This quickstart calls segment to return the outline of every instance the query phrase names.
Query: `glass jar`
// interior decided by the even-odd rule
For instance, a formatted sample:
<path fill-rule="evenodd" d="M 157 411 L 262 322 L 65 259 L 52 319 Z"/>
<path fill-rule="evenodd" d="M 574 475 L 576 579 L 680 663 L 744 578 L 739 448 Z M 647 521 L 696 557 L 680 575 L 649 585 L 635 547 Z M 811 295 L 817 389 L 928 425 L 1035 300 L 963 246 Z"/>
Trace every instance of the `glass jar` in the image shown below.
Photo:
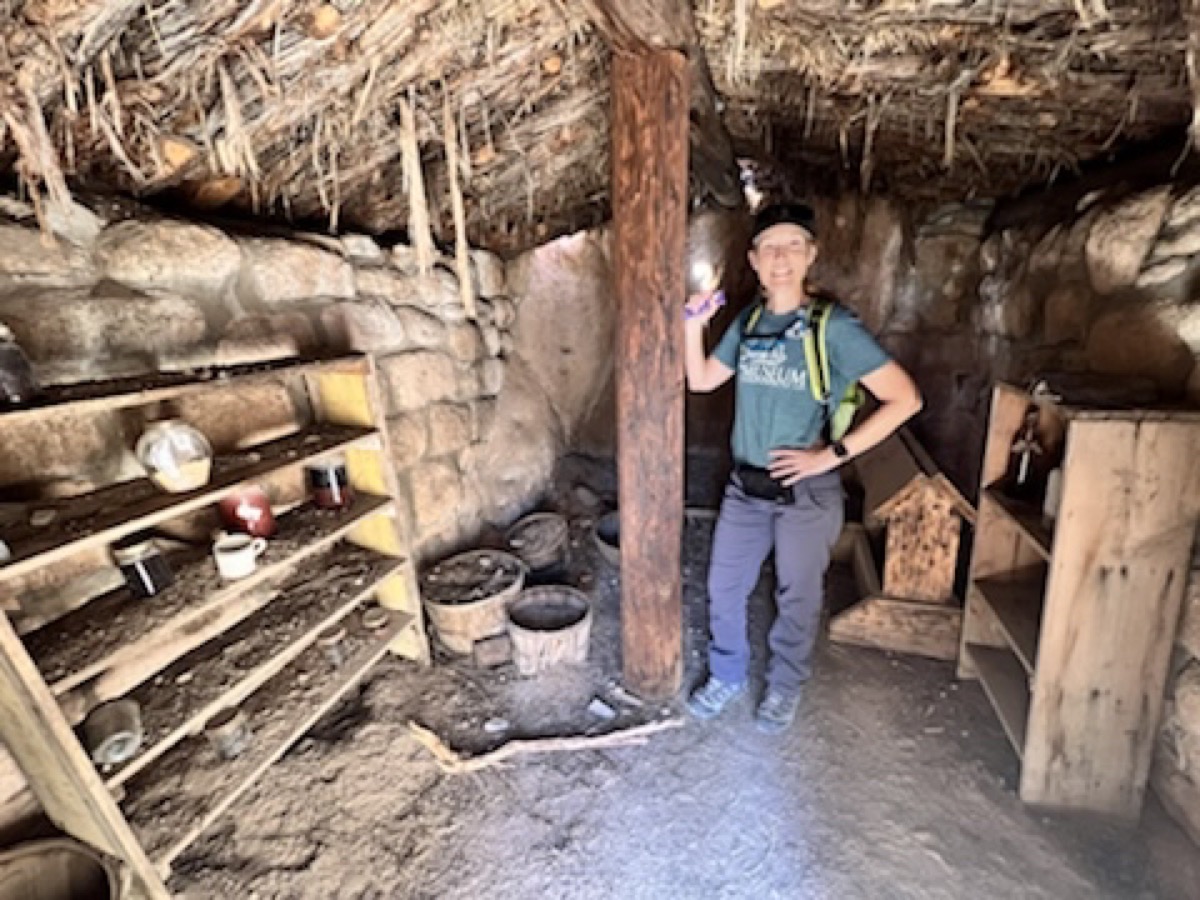
<path fill-rule="evenodd" d="M 345 461 L 338 459 L 331 459 L 312 464 L 306 467 L 308 484 L 316 506 L 323 509 L 338 510 L 345 509 L 353 503 L 353 491 L 350 486 Z"/>
<path fill-rule="evenodd" d="M 0 323 L 0 408 L 7 406 L 15 406 L 27 403 L 37 394 L 39 389 L 30 363 L 21 347 L 17 344 L 11 331 Z"/>
<path fill-rule="evenodd" d="M 136 445 L 136 455 L 155 484 L 164 490 L 174 493 L 191 491 L 207 484 L 211 473 L 213 454 L 212 447 L 201 432 L 179 419 L 169 419 L 150 423 Z"/>

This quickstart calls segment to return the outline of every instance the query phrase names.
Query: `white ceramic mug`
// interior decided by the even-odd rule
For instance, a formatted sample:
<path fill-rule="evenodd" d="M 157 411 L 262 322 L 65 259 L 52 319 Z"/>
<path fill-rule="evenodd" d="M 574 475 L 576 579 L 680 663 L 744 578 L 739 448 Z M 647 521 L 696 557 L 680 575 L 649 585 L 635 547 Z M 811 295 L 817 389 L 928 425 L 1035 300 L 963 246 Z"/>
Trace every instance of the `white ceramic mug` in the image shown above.
<path fill-rule="evenodd" d="M 241 534 L 223 534 L 215 540 L 213 547 L 213 554 L 219 573 L 224 580 L 231 581 L 247 577 L 255 571 L 258 557 L 266 550 L 267 542 L 265 538 L 255 538 Z"/>

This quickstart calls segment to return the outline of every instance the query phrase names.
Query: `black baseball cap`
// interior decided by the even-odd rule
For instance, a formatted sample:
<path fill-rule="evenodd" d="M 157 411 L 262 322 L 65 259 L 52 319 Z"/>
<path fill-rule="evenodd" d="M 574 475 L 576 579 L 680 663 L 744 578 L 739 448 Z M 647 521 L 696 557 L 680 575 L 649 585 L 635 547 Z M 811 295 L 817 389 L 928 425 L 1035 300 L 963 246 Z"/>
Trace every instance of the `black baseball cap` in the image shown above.
<path fill-rule="evenodd" d="M 755 243 L 762 232 L 778 224 L 794 224 L 808 231 L 815 241 L 817 234 L 815 213 L 810 206 L 800 203 L 781 203 L 767 206 L 755 216 L 751 238 L 752 243 Z"/>

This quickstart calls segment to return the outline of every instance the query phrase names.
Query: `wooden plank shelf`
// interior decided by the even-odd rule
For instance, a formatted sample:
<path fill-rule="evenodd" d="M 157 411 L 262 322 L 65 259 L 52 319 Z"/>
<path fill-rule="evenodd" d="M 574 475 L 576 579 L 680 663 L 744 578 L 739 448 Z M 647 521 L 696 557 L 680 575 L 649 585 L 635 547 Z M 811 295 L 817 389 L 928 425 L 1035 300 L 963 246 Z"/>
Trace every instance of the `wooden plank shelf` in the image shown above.
<path fill-rule="evenodd" d="M 379 433 L 373 430 L 321 424 L 274 441 L 214 459 L 212 481 L 198 490 L 173 495 L 162 491 L 147 478 L 121 483 L 84 496 L 30 505 L 30 510 L 51 510 L 57 513 L 51 527 L 15 529 L 5 537 L 13 558 L 0 569 L 0 584 L 77 552 L 105 545 L 168 520 L 213 504 L 240 487 L 267 474 L 328 456 L 356 446 L 379 446 Z"/>
<path fill-rule="evenodd" d="M 222 708 L 239 705 L 306 650 L 320 632 L 358 608 L 373 592 L 379 582 L 406 564 L 404 560 L 386 557 L 353 545 L 339 544 L 304 562 L 278 589 L 285 600 L 272 603 L 222 636 L 187 655 L 154 679 L 143 684 L 129 696 L 139 704 L 145 737 L 145 749 L 134 759 L 105 773 L 105 781 L 112 789 L 128 781 L 185 738 L 200 733 L 206 721 Z M 411 622 L 411 615 L 391 612 Z"/>
<path fill-rule="evenodd" d="M 239 387 L 259 381 L 271 381 L 300 374 L 333 371 L 348 365 L 361 365 L 361 356 L 345 355 L 298 362 L 293 359 L 224 367 L 209 367 L 171 372 L 161 372 L 108 380 L 46 386 L 34 401 L 21 407 L 0 412 L 0 428 L 26 421 L 53 416 L 100 412 L 138 407 L 225 387 Z"/>
<path fill-rule="evenodd" d="M 1016 526 L 1018 532 L 1026 539 L 1041 558 L 1049 562 L 1052 554 L 1053 534 L 1040 510 L 1006 496 L 994 486 L 984 492 L 985 501 L 992 503 L 994 507 Z"/>
<path fill-rule="evenodd" d="M 1006 649 L 968 643 L 967 648 L 976 666 L 981 684 L 1000 720 L 1007 737 L 1020 757 L 1024 755 L 1026 733 L 1031 699 L 1027 674 L 1014 654 Z"/>
<path fill-rule="evenodd" d="M 111 592 L 24 638 L 26 646 L 56 696 L 65 717 L 75 725 L 97 704 L 119 697 L 193 649 L 246 618 L 270 601 L 277 589 L 271 583 L 298 562 L 331 545 L 370 516 L 391 511 L 392 499 L 359 494 L 350 509 L 336 512 L 305 505 L 279 519 L 279 528 L 254 575 L 231 583 L 222 582 L 208 552 L 191 552 L 185 565 L 176 567 L 176 582 L 150 600 L 135 600 L 126 589 Z"/>
<path fill-rule="evenodd" d="M 1045 581 L 1039 573 L 1031 577 L 1021 577 L 1003 580 L 995 578 L 983 579 L 973 582 L 973 586 L 996 617 L 1015 654 L 1028 673 L 1033 674 L 1036 664 L 1041 618 L 1041 610 Z"/>
<path fill-rule="evenodd" d="M 243 794 L 254 782 L 364 677 L 369 670 L 387 651 L 388 644 L 412 622 L 401 615 L 382 632 L 370 633 L 354 622 L 344 639 L 349 659 L 340 667 L 334 670 L 321 650 L 313 646 L 240 705 L 252 732 L 251 746 L 240 756 L 231 761 L 220 760 L 204 736 L 194 736 L 182 742 L 126 784 L 123 806 L 127 817 L 154 864 L 165 877 L 173 861 Z"/>

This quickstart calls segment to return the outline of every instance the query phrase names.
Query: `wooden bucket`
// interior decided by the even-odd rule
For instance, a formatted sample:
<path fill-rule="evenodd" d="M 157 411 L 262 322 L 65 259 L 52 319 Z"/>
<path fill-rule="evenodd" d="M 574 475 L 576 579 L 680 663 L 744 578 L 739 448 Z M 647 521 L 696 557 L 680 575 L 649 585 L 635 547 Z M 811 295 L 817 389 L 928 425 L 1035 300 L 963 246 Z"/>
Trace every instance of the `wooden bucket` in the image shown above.
<path fill-rule="evenodd" d="M 452 652 L 461 655 L 471 655 L 475 642 L 504 633 L 507 627 L 507 608 L 524 587 L 526 570 L 522 561 L 512 554 L 496 550 L 474 550 L 452 557 L 435 566 L 425 574 L 422 580 L 422 597 L 429 619 L 442 643 Z"/>
<path fill-rule="evenodd" d="M 0 852 L 0 900 L 118 900 L 121 894 L 117 868 L 114 862 L 83 843 L 63 838 L 27 842 Z"/>
<path fill-rule="evenodd" d="M 592 618 L 590 604 L 586 595 L 576 589 L 561 585 L 527 588 L 508 608 L 508 630 L 512 643 L 514 661 L 520 674 L 529 677 L 561 663 L 583 663 L 587 658 Z"/>
<path fill-rule="evenodd" d="M 544 579 L 561 573 L 565 568 L 568 544 L 569 531 L 566 519 L 557 513 L 535 513 L 520 519 L 506 532 L 506 541 L 512 552 L 524 562 L 531 576 L 538 579 Z"/>

